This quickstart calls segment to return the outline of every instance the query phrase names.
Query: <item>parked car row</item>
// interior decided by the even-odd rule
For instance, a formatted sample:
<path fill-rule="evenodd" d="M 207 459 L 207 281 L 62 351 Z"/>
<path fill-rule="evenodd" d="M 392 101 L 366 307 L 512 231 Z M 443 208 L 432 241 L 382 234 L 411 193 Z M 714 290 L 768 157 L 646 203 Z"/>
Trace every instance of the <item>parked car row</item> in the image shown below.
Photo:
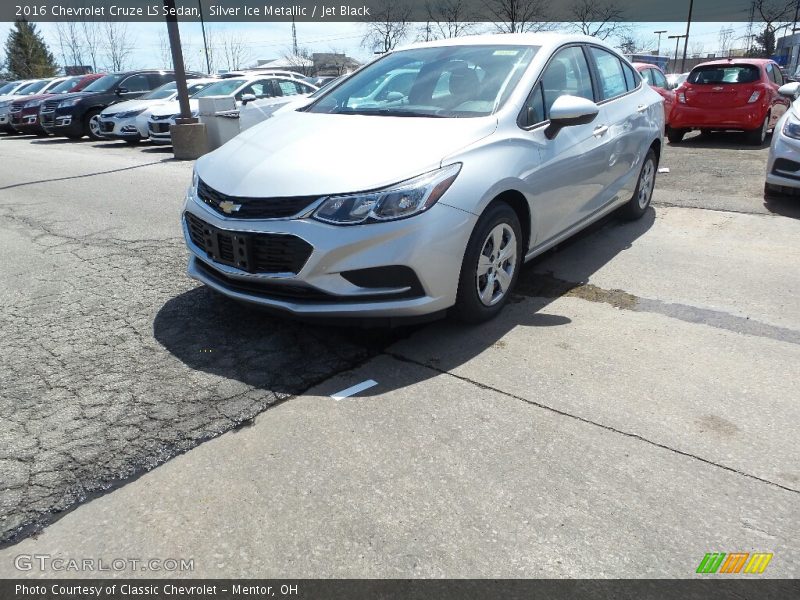
<path fill-rule="evenodd" d="M 76 139 L 87 137 L 94 140 L 119 139 L 133 144 L 148 138 L 154 143 L 171 144 L 169 129 L 180 113 L 174 73 L 166 70 L 138 70 L 125 72 L 10 82 L 0 87 L 0 131 L 46 136 L 53 135 Z M 248 72 L 226 73 L 223 78 L 206 76 L 199 73 L 187 73 L 192 114 L 197 117 L 199 98 L 214 96 L 232 97 L 237 107 L 252 103 L 266 102 L 274 107 L 287 103 L 296 97 L 313 93 L 318 87 L 307 82 L 305 77 L 289 71 L 262 71 L 256 73 Z M 257 115 L 268 116 L 268 111 L 260 111 Z"/>

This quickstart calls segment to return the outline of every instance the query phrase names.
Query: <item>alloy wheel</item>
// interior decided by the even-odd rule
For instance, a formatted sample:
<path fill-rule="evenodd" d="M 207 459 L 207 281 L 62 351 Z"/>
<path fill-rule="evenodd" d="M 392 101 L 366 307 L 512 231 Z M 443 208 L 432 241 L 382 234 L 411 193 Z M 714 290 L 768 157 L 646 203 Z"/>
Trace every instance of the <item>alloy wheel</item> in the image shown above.
<path fill-rule="evenodd" d="M 655 179 L 655 165 L 653 161 L 648 159 L 645 164 L 642 171 L 639 185 L 638 204 L 641 209 L 645 209 L 650 202 L 654 187 Z"/>

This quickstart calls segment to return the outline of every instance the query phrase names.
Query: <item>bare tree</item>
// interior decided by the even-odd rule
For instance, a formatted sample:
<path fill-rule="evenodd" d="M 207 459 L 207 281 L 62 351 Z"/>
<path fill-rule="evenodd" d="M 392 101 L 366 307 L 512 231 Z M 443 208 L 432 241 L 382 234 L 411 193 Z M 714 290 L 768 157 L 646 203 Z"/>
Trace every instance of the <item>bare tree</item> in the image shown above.
<path fill-rule="evenodd" d="M 412 15 L 411 8 L 407 5 L 386 0 L 376 10 L 373 14 L 373 19 L 365 23 L 366 30 L 362 40 L 362 46 L 376 52 L 384 53 L 393 49 L 406 38 L 409 32 Z"/>
<path fill-rule="evenodd" d="M 62 22 L 56 22 L 56 27 L 59 45 L 65 66 L 80 66 L 84 64 L 82 36 L 78 23 L 73 21 L 66 21 Z"/>
<path fill-rule="evenodd" d="M 722 27 L 719 32 L 718 38 L 719 52 L 720 56 L 724 57 L 728 57 L 733 46 L 734 38 L 734 30 L 731 28 Z"/>
<path fill-rule="evenodd" d="M 548 21 L 549 11 L 552 0 L 486 0 L 487 19 L 493 23 L 498 32 L 505 33 L 540 32 L 554 29 L 555 24 Z"/>
<path fill-rule="evenodd" d="M 474 20 L 478 17 L 470 12 L 468 0 L 427 0 L 425 4 L 426 16 L 426 25 L 421 31 L 421 38 L 423 35 L 426 42 L 435 39 L 447 39 L 470 34 L 474 32 L 476 28 Z"/>
<path fill-rule="evenodd" d="M 170 45 L 167 36 L 163 30 L 159 30 L 159 55 L 162 68 L 168 69 L 172 69 L 173 67 L 172 57 Z"/>
<path fill-rule="evenodd" d="M 705 44 L 699 40 L 695 40 L 690 43 L 688 49 L 688 54 L 693 58 L 697 58 L 702 57 L 705 51 Z"/>
<path fill-rule="evenodd" d="M 84 47 L 92 66 L 93 71 L 97 73 L 98 67 L 98 59 L 102 42 L 99 25 L 91 20 L 80 22 L 83 38 Z"/>
<path fill-rule="evenodd" d="M 756 17 L 760 16 L 760 21 L 762 21 L 764 28 L 760 35 L 756 40 L 757 44 L 761 47 L 759 51 L 764 57 L 772 56 L 775 52 L 775 40 L 779 31 L 790 26 L 788 22 L 793 18 L 796 5 L 796 0 L 753 0 L 752 4 Z M 779 25 L 782 21 L 783 25 Z"/>
<path fill-rule="evenodd" d="M 123 22 L 106 22 L 103 29 L 104 39 L 104 47 L 106 58 L 112 71 L 121 71 L 125 69 L 128 63 L 129 57 L 133 50 L 133 44 L 128 35 L 128 30 L 127 23 Z"/>
<path fill-rule="evenodd" d="M 613 0 L 575 0 L 569 10 L 574 21 L 572 28 L 585 35 L 596 37 L 604 40 L 610 37 L 619 35 L 629 31 L 629 27 L 625 22 L 625 11 Z"/>
<path fill-rule="evenodd" d="M 311 76 L 314 72 L 313 54 L 306 48 L 300 47 L 295 55 L 292 48 L 287 48 L 283 55 L 284 61 L 290 66 L 290 70 L 297 72 L 305 76 Z"/>
<path fill-rule="evenodd" d="M 229 70 L 238 70 L 244 67 L 245 63 L 252 58 L 249 46 L 241 35 L 235 33 L 230 31 L 227 31 L 220 35 L 219 48 L 221 52 L 221 62 Z"/>
<path fill-rule="evenodd" d="M 632 31 L 628 31 L 618 35 L 618 46 L 623 54 L 634 54 L 655 52 L 657 44 L 654 38 L 650 37 L 643 37 Z"/>

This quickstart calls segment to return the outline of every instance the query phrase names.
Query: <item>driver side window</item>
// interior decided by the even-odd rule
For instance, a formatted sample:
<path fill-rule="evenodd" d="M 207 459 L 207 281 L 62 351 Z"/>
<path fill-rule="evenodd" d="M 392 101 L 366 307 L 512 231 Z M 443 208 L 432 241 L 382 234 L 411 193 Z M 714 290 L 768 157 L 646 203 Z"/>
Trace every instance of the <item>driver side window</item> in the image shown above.
<path fill-rule="evenodd" d="M 551 107 L 557 98 L 563 95 L 570 95 L 594 100 L 593 92 L 589 67 L 582 49 L 578 46 L 572 46 L 561 50 L 555 54 L 545 69 L 539 82 L 531 93 L 523 109 L 521 123 L 525 128 L 548 120 Z"/>
<path fill-rule="evenodd" d="M 134 75 L 127 78 L 119 85 L 120 88 L 124 88 L 129 92 L 143 92 L 151 90 L 147 76 L 143 74 L 137 74 L 139 75 Z"/>

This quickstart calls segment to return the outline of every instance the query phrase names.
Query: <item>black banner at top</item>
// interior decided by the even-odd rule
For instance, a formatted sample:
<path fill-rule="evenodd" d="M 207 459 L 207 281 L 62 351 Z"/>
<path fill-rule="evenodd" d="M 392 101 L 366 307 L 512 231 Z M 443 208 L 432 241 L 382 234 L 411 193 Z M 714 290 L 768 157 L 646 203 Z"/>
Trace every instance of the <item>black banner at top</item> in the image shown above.
<path fill-rule="evenodd" d="M 691 0 L 591 0 L 585 1 L 563 0 L 302 0 L 279 2 L 264 0 L 175 0 L 175 16 L 182 21 L 200 21 L 201 15 L 205 21 L 232 22 L 248 22 L 303 21 L 307 22 L 388 21 L 424 22 L 444 19 L 455 22 L 498 22 L 509 21 L 508 15 L 513 14 L 522 31 L 530 29 L 530 25 L 551 22 L 595 22 L 608 20 L 627 22 L 687 22 Z M 23 19 L 34 21 L 111 21 L 152 22 L 164 20 L 168 14 L 162 0 L 1 0 L 0 5 L 0 21 Z M 789 2 L 777 2 L 765 16 L 754 8 L 754 0 L 695 0 L 692 4 L 692 21 L 713 22 L 733 22 L 762 21 L 765 17 L 771 22 L 793 22 L 794 11 Z"/>

